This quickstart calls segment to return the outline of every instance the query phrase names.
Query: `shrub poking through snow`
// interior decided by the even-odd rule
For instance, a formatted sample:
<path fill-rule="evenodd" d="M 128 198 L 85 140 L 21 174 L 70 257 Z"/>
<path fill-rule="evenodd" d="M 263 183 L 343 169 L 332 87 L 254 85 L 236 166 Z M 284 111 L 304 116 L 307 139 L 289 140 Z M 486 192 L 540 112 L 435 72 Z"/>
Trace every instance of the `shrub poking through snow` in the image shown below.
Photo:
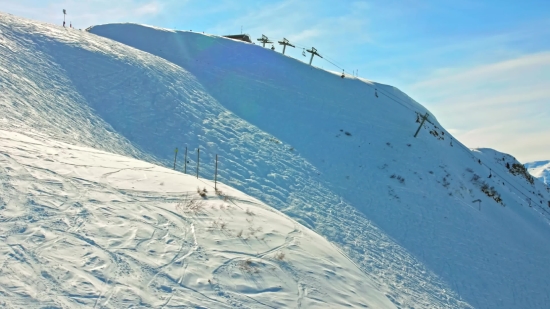
<path fill-rule="evenodd" d="M 487 183 L 483 182 L 480 187 L 482 192 L 484 192 L 487 196 L 491 197 L 498 203 L 504 206 L 505 206 L 501 199 L 500 194 L 496 191 L 494 187 L 489 187 L 489 185 Z"/>
<path fill-rule="evenodd" d="M 247 260 L 241 262 L 239 267 L 242 271 L 253 274 L 254 273 L 259 273 L 259 271 L 256 265 L 251 259 L 247 259 Z"/>
<path fill-rule="evenodd" d="M 201 197 L 206 198 L 207 194 L 207 192 L 206 188 L 204 188 L 201 190 L 198 186 L 197 188 L 197 192 Z"/>
<path fill-rule="evenodd" d="M 177 204 L 176 208 L 184 212 L 192 212 L 196 214 L 201 212 L 204 206 L 204 203 L 200 200 L 195 200 L 188 198 L 185 199 L 185 200 Z"/>
<path fill-rule="evenodd" d="M 534 184 L 534 178 L 533 176 L 529 174 L 528 170 L 523 165 L 518 163 L 514 163 L 509 169 L 510 173 L 511 173 L 514 175 L 519 175 L 525 178 L 529 183 Z"/>
<path fill-rule="evenodd" d="M 402 185 L 405 181 L 405 180 L 402 176 L 394 174 L 393 173 L 390 177 L 390 178 L 398 180 Z"/>
<path fill-rule="evenodd" d="M 281 251 L 279 253 L 278 251 L 275 255 L 275 258 L 278 260 L 282 261 L 284 259 L 285 255 L 285 253 Z"/>
<path fill-rule="evenodd" d="M 484 193 L 488 196 L 494 199 L 495 201 L 503 206 L 505 206 L 500 195 L 496 190 L 494 187 L 490 186 L 485 182 L 481 180 L 480 181 L 480 176 L 476 174 L 473 174 L 471 181 L 476 185 L 480 187 L 481 191 Z"/>

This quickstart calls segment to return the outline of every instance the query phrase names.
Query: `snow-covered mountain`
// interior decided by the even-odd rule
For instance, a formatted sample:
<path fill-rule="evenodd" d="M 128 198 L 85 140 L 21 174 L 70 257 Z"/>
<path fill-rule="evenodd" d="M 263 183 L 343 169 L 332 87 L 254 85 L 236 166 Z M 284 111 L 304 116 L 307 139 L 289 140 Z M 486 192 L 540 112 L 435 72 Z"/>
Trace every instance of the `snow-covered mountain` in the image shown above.
<path fill-rule="evenodd" d="M 538 161 L 526 163 L 525 165 L 533 176 L 539 179 L 543 182 L 550 186 L 550 160 L 546 160 L 548 161 Z"/>
<path fill-rule="evenodd" d="M 549 195 L 543 183 L 530 177 L 513 157 L 489 149 L 469 150 L 457 141 L 430 115 L 414 139 L 422 115 L 429 111 L 395 88 L 358 78 L 344 78 L 258 46 L 209 35 L 128 24 L 95 26 L 90 33 L 43 24 L 0 14 L 0 110 L 0 129 L 38 136 L 46 141 L 53 139 L 172 166 L 175 146 L 182 150 L 188 146 L 187 171 L 196 166 L 196 148 L 200 147 L 200 176 L 213 179 L 215 154 L 220 155 L 219 180 L 277 209 L 323 236 L 343 251 L 369 280 L 373 293 L 363 300 L 354 297 L 342 276 L 337 298 L 318 298 L 327 303 L 309 303 L 303 307 L 337 307 L 348 297 L 350 306 L 376 302 L 401 308 L 546 308 L 550 303 L 550 272 L 546 264 L 550 254 Z M 104 305 L 106 295 L 86 277 L 87 297 Z M 274 303 L 244 302 L 245 288 L 236 296 L 243 307 L 279 306 Z M 274 301 L 289 290 L 265 290 L 275 295 L 264 298 Z M 13 245 L 25 247 L 24 236 L 20 236 Z M 327 283 L 315 276 L 319 284 L 320 294 Z M 8 284 L 7 290 L 15 294 L 19 288 Z M 194 252 L 184 260 L 204 257 Z M 117 287 L 98 273 L 108 287 Z M 198 287 L 179 283 L 178 289 Z M 348 269 L 351 278 L 362 278 Z M 171 289 L 154 292 L 170 294 Z M 30 158 L 41 152 L 28 152 Z M 330 272 L 324 280 L 333 281 Z M 22 259 L 7 262 L 24 263 Z"/>

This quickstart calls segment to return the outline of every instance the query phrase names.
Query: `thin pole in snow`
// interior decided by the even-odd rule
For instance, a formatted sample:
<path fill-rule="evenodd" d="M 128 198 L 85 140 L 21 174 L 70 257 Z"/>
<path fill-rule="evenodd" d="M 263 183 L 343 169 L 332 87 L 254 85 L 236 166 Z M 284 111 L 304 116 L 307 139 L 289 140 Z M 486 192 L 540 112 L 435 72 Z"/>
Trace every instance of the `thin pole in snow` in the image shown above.
<path fill-rule="evenodd" d="M 176 167 L 177 156 L 178 152 L 178 149 L 176 146 L 175 151 L 174 164 L 173 168 L 175 171 Z"/>
<path fill-rule="evenodd" d="M 215 169 L 215 189 L 217 192 L 217 176 L 218 160 L 218 156 L 216 153 Z"/>
<path fill-rule="evenodd" d="M 200 158 L 200 148 L 197 148 L 197 176 L 196 174 L 197 178 L 199 178 L 199 174 Z"/>
<path fill-rule="evenodd" d="M 185 149 L 185 153 L 184 168 L 184 173 L 186 173 L 187 156 L 187 145 Z"/>
<path fill-rule="evenodd" d="M 473 203 L 478 202 L 479 211 L 481 211 L 481 207 L 480 206 L 481 200 L 479 199 L 472 201 Z"/>

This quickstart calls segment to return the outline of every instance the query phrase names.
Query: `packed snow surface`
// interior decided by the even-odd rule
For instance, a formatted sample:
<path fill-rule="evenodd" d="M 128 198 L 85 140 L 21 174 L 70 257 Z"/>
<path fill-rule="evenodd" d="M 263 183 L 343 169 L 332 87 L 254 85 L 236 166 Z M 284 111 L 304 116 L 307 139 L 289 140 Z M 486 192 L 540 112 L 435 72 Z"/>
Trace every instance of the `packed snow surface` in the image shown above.
<path fill-rule="evenodd" d="M 397 308 L 544 308 L 550 307 L 550 273 L 547 262 L 550 255 L 549 192 L 542 182 L 529 178 L 513 157 L 489 149 L 469 150 L 453 138 L 431 114 L 414 139 L 421 117 L 429 111 L 395 88 L 362 79 L 339 76 L 255 45 L 214 36 L 128 24 L 95 26 L 88 32 L 42 24 L 2 14 L 0 18 L 0 109 L 0 127 L 11 132 L 40 132 L 41 136 L 172 166 L 175 146 L 180 148 L 177 170 L 192 173 L 197 163 L 197 147 L 200 147 L 200 176 L 211 179 L 214 173 L 214 156 L 219 155 L 219 180 L 277 209 L 320 234 L 343 251 L 372 282 L 373 294 L 383 292 L 383 298 L 368 297 L 369 302 L 389 300 Z M 333 297 L 323 307 L 338 306 L 338 299 Z M 188 151 L 186 168 L 181 163 L 185 147 Z M 106 301 L 95 294 L 94 301 Z"/>
<path fill-rule="evenodd" d="M 369 242 L 373 236 L 364 237 L 366 226 L 376 225 L 444 281 L 463 299 L 475 307 L 485 308 L 550 307 L 550 271 L 546 271 L 550 250 L 549 207 L 550 197 L 546 187 L 538 181 L 531 183 L 520 174 L 512 174 L 505 163 L 518 163 L 514 158 L 495 151 L 476 150 L 472 152 L 457 141 L 430 115 L 416 139 L 413 136 L 426 109 L 395 88 L 352 77 L 343 78 L 256 45 L 190 32 L 166 30 L 131 24 L 114 24 L 93 27 L 90 31 L 161 57 L 189 71 L 219 103 L 236 114 L 289 146 L 292 156 L 304 158 L 316 170 L 306 169 L 309 180 L 299 187 L 300 197 L 291 194 L 289 199 L 273 204 L 349 250 L 349 254 L 369 272 L 372 262 Z M 340 210 L 336 216 L 318 216 L 326 211 L 333 214 L 330 200 L 325 193 L 320 202 L 310 203 L 320 194 L 311 189 L 311 182 L 318 182 L 343 201 L 340 207 L 351 205 L 354 223 L 350 224 Z M 297 184 L 291 183 L 278 185 L 293 193 Z M 268 169 L 276 175 L 284 171 L 275 166 Z M 252 194 L 265 201 L 265 192 Z M 410 282 L 412 270 L 407 270 L 408 275 L 404 282 Z M 336 226 L 346 226 L 337 233 Z"/>
<path fill-rule="evenodd" d="M 212 182 L 141 161 L 88 148 L 69 145 L 39 136 L 27 136 L 7 131 L 0 131 L 1 194 L 0 257 L 0 304 L 4 308 L 88 308 L 159 307 L 228 308 L 335 308 L 339 307 L 396 308 L 363 272 L 329 242 L 281 213 L 238 191 L 219 183 L 216 191 Z"/>

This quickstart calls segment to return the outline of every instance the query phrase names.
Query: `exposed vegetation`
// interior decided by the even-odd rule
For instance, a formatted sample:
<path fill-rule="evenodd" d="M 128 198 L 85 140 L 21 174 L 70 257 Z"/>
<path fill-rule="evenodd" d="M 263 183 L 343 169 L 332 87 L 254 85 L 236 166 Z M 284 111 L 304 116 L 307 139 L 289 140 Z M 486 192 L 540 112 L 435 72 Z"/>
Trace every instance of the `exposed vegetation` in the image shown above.
<path fill-rule="evenodd" d="M 495 201 L 503 206 L 505 206 L 500 195 L 493 186 L 489 186 L 485 181 L 481 180 L 480 176 L 476 174 L 473 174 L 472 177 L 471 181 L 475 184 L 480 187 L 481 191 L 484 193 L 488 196 L 494 199 Z"/>
<path fill-rule="evenodd" d="M 390 178 L 398 180 L 402 185 L 405 181 L 405 180 L 402 176 L 394 174 L 393 173 L 390 177 Z"/>
<path fill-rule="evenodd" d="M 529 183 L 534 184 L 534 177 L 531 175 L 529 173 L 527 169 L 524 165 L 518 163 L 514 163 L 509 169 L 510 173 L 511 173 L 514 175 L 519 175 L 525 178 Z"/>

